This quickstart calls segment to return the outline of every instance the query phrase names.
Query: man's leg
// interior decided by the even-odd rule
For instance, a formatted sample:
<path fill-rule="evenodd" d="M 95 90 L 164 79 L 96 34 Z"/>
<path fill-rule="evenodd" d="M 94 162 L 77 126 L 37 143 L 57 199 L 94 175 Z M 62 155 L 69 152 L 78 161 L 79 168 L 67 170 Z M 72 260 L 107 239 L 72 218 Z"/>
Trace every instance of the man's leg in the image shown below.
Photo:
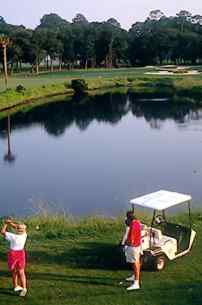
<path fill-rule="evenodd" d="M 133 266 L 134 270 L 134 273 L 135 279 L 138 283 L 139 285 L 140 281 L 140 258 L 137 258 Z"/>
<path fill-rule="evenodd" d="M 128 291 L 138 289 L 140 288 L 140 257 L 139 253 L 135 253 L 135 260 L 133 264 L 132 263 L 133 267 L 134 277 L 134 282 L 131 286 L 127 288 Z"/>
<path fill-rule="evenodd" d="M 128 263 L 129 266 L 132 271 L 132 275 L 131 273 L 126 279 L 126 281 L 131 282 L 133 282 L 135 280 L 134 269 L 134 264 L 132 263 Z"/>

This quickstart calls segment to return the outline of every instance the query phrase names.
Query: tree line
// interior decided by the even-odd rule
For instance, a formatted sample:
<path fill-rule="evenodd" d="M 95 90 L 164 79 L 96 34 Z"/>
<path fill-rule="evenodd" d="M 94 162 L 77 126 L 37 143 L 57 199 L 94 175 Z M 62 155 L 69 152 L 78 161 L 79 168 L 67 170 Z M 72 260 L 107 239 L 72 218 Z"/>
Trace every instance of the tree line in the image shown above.
<path fill-rule="evenodd" d="M 29 64 L 33 72 L 39 73 L 39 70 L 42 66 L 48 70 L 53 71 L 57 61 L 57 70 L 63 69 L 104 67 L 108 68 L 163 64 L 198 64 L 202 62 L 202 16 L 198 15 L 193 16 L 190 12 L 182 10 L 174 16 L 167 17 L 161 10 L 153 10 L 144 22 L 135 22 L 128 31 L 122 28 L 120 24 L 115 18 L 111 18 L 103 22 L 89 22 L 83 14 L 77 14 L 70 23 L 56 14 L 51 14 L 45 15 L 41 18 L 39 26 L 34 29 L 28 29 L 22 25 L 18 26 L 9 24 L 0 16 L 0 63 L 5 66 L 3 51 L 5 54 L 5 37 L 7 40 L 7 56 L 9 71 L 21 71 L 25 64 Z"/>

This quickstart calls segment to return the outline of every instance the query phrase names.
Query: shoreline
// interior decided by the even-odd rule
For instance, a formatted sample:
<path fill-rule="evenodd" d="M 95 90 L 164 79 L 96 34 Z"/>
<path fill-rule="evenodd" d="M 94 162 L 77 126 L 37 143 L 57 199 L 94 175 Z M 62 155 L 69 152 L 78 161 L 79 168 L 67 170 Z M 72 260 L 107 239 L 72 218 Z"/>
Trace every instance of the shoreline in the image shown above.
<path fill-rule="evenodd" d="M 129 90 L 133 93 L 140 94 L 154 94 L 161 95 L 167 94 L 171 96 L 188 97 L 202 98 L 202 79 L 190 77 L 191 78 L 183 77 L 179 78 L 171 77 L 149 77 L 147 78 L 143 77 L 130 76 L 126 77 L 116 77 L 107 79 L 101 77 L 89 79 L 85 78 L 81 78 L 86 82 L 88 88 L 86 93 L 90 95 L 100 90 L 109 90 L 122 89 Z M 71 87 L 71 80 L 68 80 L 67 83 L 63 83 L 55 84 L 51 83 L 47 85 L 27 89 L 22 86 L 21 90 L 13 89 L 9 89 L 0 93 L 0 112 L 11 110 L 16 107 L 37 103 L 38 100 L 62 96 L 74 96 L 74 91 Z"/>

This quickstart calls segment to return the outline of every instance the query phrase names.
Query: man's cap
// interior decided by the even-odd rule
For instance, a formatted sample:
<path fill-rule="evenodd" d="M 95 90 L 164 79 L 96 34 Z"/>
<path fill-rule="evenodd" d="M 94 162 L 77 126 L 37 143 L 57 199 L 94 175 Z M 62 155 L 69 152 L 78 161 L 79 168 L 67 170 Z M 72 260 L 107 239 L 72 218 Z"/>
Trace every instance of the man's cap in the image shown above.
<path fill-rule="evenodd" d="M 126 215 L 128 219 L 129 218 L 134 218 L 135 216 L 133 211 L 127 211 Z"/>

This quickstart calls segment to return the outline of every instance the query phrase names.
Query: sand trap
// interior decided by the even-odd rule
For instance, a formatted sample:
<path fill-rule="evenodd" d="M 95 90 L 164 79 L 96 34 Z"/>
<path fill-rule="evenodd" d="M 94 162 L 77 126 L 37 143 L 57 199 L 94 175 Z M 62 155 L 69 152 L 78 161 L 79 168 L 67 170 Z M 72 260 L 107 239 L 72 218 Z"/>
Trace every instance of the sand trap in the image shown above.
<path fill-rule="evenodd" d="M 196 75 L 200 74 L 200 72 L 196 70 L 191 70 L 187 72 L 182 73 L 184 72 L 183 71 L 181 72 L 162 71 L 148 72 L 143 73 L 145 74 L 156 75 Z"/>

